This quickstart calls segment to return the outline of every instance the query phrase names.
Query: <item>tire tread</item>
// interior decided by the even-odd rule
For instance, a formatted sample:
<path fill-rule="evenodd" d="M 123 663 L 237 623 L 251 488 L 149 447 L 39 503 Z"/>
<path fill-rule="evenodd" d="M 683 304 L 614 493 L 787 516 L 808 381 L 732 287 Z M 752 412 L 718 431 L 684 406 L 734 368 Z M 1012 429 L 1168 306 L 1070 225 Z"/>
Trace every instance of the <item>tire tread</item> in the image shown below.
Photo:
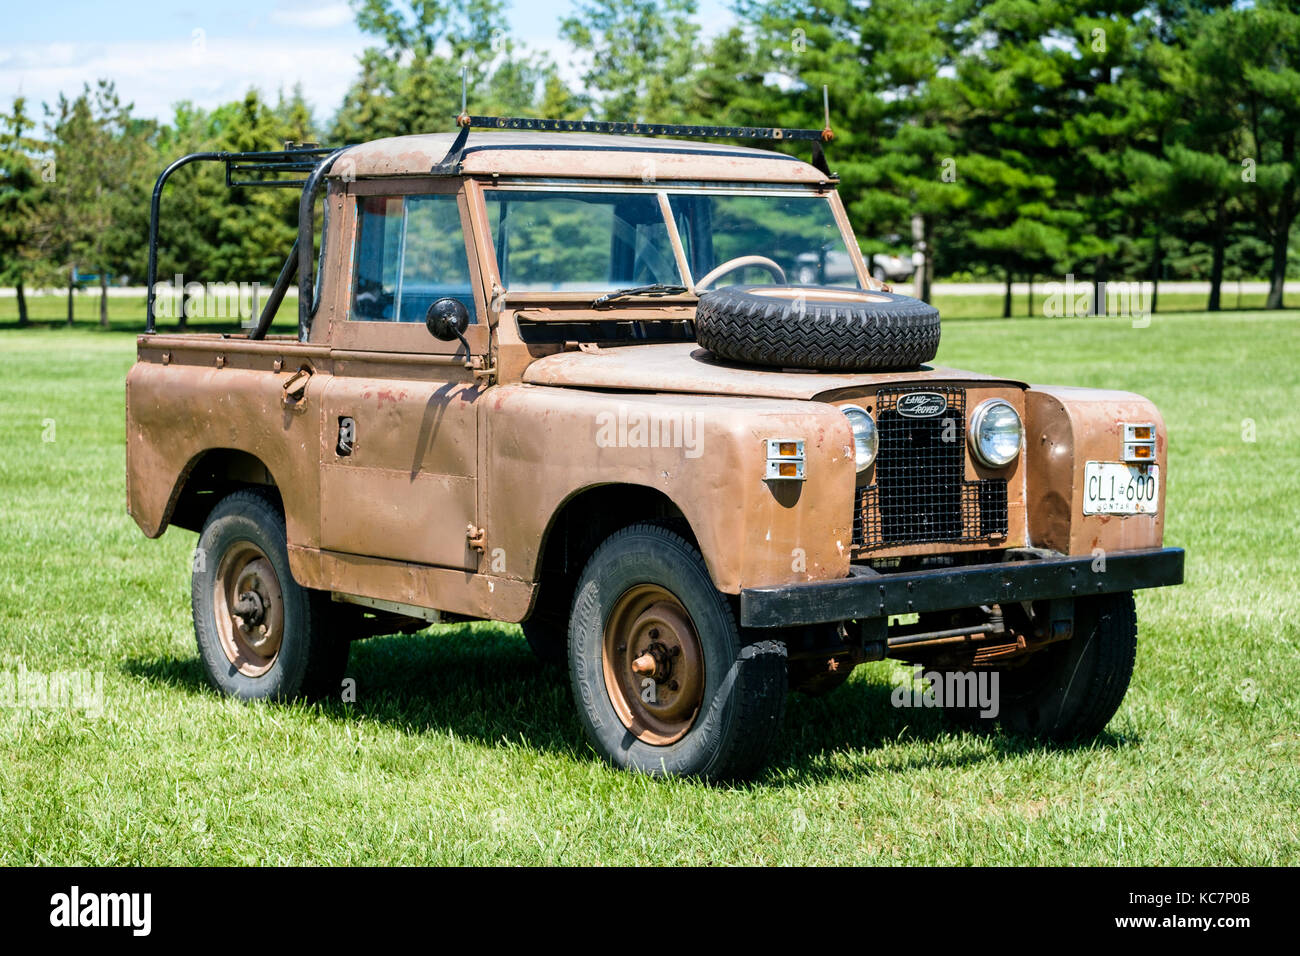
<path fill-rule="evenodd" d="M 696 314 L 696 337 L 699 344 L 719 357 L 754 365 L 840 371 L 911 369 L 935 358 L 942 330 L 938 312 L 933 306 L 910 297 L 889 293 L 873 293 L 888 299 L 886 303 L 781 299 L 752 293 L 753 287 L 736 286 L 709 291 L 701 295 Z"/>

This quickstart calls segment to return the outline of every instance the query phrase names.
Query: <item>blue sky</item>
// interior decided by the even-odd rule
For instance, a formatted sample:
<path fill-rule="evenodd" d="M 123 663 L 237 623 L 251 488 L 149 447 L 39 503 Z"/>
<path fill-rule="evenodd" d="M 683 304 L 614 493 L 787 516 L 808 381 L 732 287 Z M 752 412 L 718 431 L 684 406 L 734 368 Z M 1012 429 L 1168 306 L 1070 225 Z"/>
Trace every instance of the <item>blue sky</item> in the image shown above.
<path fill-rule="evenodd" d="M 186 99 L 206 108 L 240 97 L 250 85 L 271 96 L 301 80 L 318 119 L 330 117 L 356 72 L 356 58 L 367 42 L 355 26 L 347 0 L 261 0 L 182 0 L 174 4 L 128 0 L 109 4 L 87 0 L 7 3 L 0 40 L 0 105 L 21 91 L 34 105 L 54 100 L 59 92 L 73 93 L 102 77 L 114 79 L 123 98 L 134 103 L 137 114 L 167 119 L 175 102 Z M 506 11 L 512 34 L 533 49 L 548 51 L 573 83 L 582 71 L 558 36 L 558 21 L 572 12 L 571 0 L 514 0 Z M 723 0 L 700 0 L 698 18 L 708 35 L 723 29 L 733 20 Z"/>

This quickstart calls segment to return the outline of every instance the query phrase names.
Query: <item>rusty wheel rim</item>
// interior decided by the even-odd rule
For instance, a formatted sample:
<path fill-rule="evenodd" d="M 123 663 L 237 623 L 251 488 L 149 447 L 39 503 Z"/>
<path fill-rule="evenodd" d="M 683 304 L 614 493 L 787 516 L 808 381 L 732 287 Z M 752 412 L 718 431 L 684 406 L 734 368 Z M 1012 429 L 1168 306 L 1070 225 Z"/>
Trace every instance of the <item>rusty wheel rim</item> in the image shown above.
<path fill-rule="evenodd" d="M 242 674 L 249 677 L 262 676 L 273 666 L 282 644 L 284 625 L 284 601 L 281 587 L 271 561 L 256 544 L 241 540 L 230 545 L 219 563 L 214 584 L 214 611 L 216 627 L 222 648 L 231 664 Z"/>
<path fill-rule="evenodd" d="M 689 613 L 673 594 L 656 585 L 643 585 L 628 590 L 616 601 L 604 627 L 602 663 L 606 687 L 613 707 L 626 728 L 644 743 L 663 746 L 678 741 L 689 731 L 699 713 L 704 695 L 704 661 L 701 645 Z"/>

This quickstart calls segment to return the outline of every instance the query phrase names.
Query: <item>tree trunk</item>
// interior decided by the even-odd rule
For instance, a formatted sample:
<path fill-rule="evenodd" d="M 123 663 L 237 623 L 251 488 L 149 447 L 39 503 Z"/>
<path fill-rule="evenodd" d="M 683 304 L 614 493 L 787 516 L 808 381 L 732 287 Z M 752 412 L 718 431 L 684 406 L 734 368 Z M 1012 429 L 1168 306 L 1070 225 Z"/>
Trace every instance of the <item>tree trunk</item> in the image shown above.
<path fill-rule="evenodd" d="M 1297 214 L 1297 195 L 1294 190 L 1294 178 L 1300 171 L 1296 161 L 1296 129 L 1288 125 L 1284 134 L 1282 144 L 1282 161 L 1289 167 L 1293 178 L 1293 182 L 1287 184 L 1279 200 L 1276 223 L 1273 233 L 1273 251 L 1270 275 L 1270 286 L 1266 303 L 1267 309 L 1283 309 L 1283 304 L 1290 233 Z"/>
<path fill-rule="evenodd" d="M 924 281 L 921 299 L 930 304 L 932 296 L 932 287 L 934 276 L 934 259 L 933 236 L 930 219 L 926 218 L 924 222 L 925 248 Z"/>
<path fill-rule="evenodd" d="M 1153 286 L 1150 303 L 1150 313 L 1154 315 L 1158 307 L 1158 288 L 1163 268 L 1163 248 L 1161 231 L 1157 228 L 1153 242 L 1152 281 Z"/>
<path fill-rule="evenodd" d="M 1107 306 L 1105 299 L 1105 289 L 1108 272 L 1108 260 L 1103 257 L 1096 260 L 1094 271 L 1093 290 L 1088 317 L 1106 316 Z"/>
<path fill-rule="evenodd" d="M 1210 282 L 1211 286 L 1207 306 L 1207 310 L 1212 312 L 1221 311 L 1221 288 L 1223 279 L 1226 241 L 1226 230 L 1224 226 L 1223 205 L 1220 201 L 1216 206 L 1216 212 L 1213 227 L 1214 231 L 1212 239 L 1212 264 Z"/>
<path fill-rule="evenodd" d="M 911 221 L 911 230 L 913 241 L 913 249 L 920 252 L 922 256 L 921 265 L 916 269 L 913 279 L 913 292 L 916 297 L 928 303 L 930 296 L 930 278 L 932 274 L 931 261 L 931 252 L 928 241 L 928 224 L 925 218 L 919 214 L 913 214 Z"/>
<path fill-rule="evenodd" d="M 1013 275 L 1011 271 L 1007 269 L 1006 276 L 1006 282 L 1002 318 L 1010 318 L 1012 314 L 1012 289 Z"/>
<path fill-rule="evenodd" d="M 1027 288 L 1027 306 L 1026 317 L 1033 318 L 1033 289 L 1034 275 L 1032 272 L 1028 275 Z"/>
<path fill-rule="evenodd" d="M 1270 309 L 1283 309 L 1284 288 L 1286 273 L 1289 235 L 1296 215 L 1289 196 L 1281 200 L 1273 240 L 1273 250 L 1270 274 L 1270 284 L 1265 308 Z"/>
<path fill-rule="evenodd" d="M 108 319 L 108 310 L 107 295 L 108 287 L 106 270 L 101 267 L 100 274 L 100 289 L 101 293 L 100 302 L 100 310 L 99 323 L 101 327 L 107 328 L 109 324 Z"/>
<path fill-rule="evenodd" d="M 74 318 L 74 284 L 75 266 L 70 268 L 68 279 L 67 294 L 67 312 L 66 323 L 70 328 L 73 324 Z"/>
<path fill-rule="evenodd" d="M 20 328 L 25 327 L 29 324 L 29 319 L 25 294 L 24 285 L 22 281 L 18 280 L 16 284 L 16 293 L 18 316 L 18 325 Z"/>

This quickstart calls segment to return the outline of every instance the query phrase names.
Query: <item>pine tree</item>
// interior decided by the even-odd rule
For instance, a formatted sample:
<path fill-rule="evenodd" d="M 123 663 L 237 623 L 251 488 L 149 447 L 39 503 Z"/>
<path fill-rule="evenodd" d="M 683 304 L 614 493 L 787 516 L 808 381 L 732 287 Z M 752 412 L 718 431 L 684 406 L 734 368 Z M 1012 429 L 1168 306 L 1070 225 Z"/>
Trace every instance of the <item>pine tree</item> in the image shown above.
<path fill-rule="evenodd" d="M 828 89 L 835 138 L 829 149 L 831 168 L 841 176 L 841 191 L 853 220 L 859 224 L 865 252 L 921 250 L 925 258 L 916 280 L 920 296 L 928 299 L 937 257 L 954 234 L 950 225 L 970 198 L 962 177 L 958 119 L 961 103 L 951 73 L 973 5 L 932 0 L 881 0 L 865 6 L 845 0 L 742 0 L 738 9 L 753 26 L 769 68 L 781 80 L 768 91 L 774 117 L 765 125 L 816 126 L 822 121 L 823 87 Z"/>
<path fill-rule="evenodd" d="M 360 77 L 349 89 L 331 127 L 331 141 L 341 144 L 363 142 L 375 138 L 452 130 L 461 107 L 462 71 L 465 75 L 471 112 L 535 116 L 542 101 L 554 116 L 575 117 L 585 112 L 585 101 L 567 92 L 553 63 L 547 57 L 522 49 L 506 32 L 501 0 L 470 0 L 452 5 L 424 0 L 400 5 L 387 0 L 367 0 L 358 7 L 357 25 L 376 42 L 360 56 Z"/>
<path fill-rule="evenodd" d="M 27 116 L 25 99 L 19 95 L 13 100 L 10 112 L 0 114 L 0 282 L 12 283 L 15 288 L 19 327 L 25 327 L 29 321 L 24 285 L 35 272 L 35 218 L 41 194 L 41 179 L 37 168 L 41 143 L 29 134 L 35 123 Z"/>
<path fill-rule="evenodd" d="M 1232 182 L 1271 249 L 1267 271 L 1270 283 L 1266 308 L 1282 308 L 1291 233 L 1300 210 L 1300 151 L 1297 147 L 1300 124 L 1300 13 L 1289 2 L 1262 2 L 1253 8 L 1223 8 L 1202 19 L 1189 49 L 1189 67 L 1212 102 L 1221 104 L 1237 130 L 1222 133 L 1221 140 L 1240 149 L 1241 155 L 1228 157 L 1239 182 Z"/>
<path fill-rule="evenodd" d="M 579 51 L 591 56 L 591 65 L 583 77 L 586 88 L 596 94 L 596 112 L 599 118 L 614 121 L 679 123 L 688 112 L 694 89 L 694 73 L 700 62 L 699 26 L 692 18 L 697 11 L 697 0 L 578 0 L 575 15 L 562 20 L 560 32 Z"/>

